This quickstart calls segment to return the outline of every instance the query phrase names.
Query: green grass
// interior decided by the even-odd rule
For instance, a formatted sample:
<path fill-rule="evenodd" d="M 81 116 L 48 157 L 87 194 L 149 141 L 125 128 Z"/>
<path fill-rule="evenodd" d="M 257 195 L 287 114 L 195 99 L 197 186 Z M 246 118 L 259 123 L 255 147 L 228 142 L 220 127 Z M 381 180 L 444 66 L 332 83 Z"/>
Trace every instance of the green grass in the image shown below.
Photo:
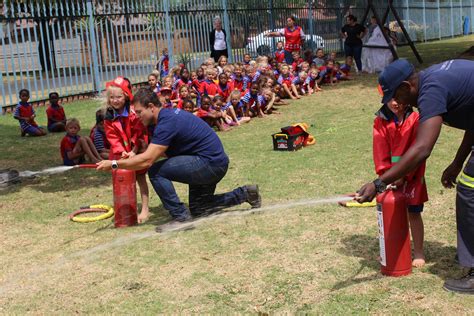
<path fill-rule="evenodd" d="M 451 161 L 463 133 L 445 127 L 427 166 L 427 176 L 430 198 L 425 213 L 427 266 L 404 278 L 381 277 L 377 260 L 378 248 L 376 215 L 373 209 L 346 209 L 333 205 L 308 206 L 220 219 L 199 226 L 193 230 L 162 235 L 150 234 L 156 224 L 168 219 L 155 193 L 151 197 L 153 216 L 144 226 L 115 230 L 110 220 L 88 224 L 71 223 L 66 216 L 81 205 L 112 202 L 111 180 L 109 174 L 86 170 L 75 170 L 64 174 L 31 179 L 0 193 L 0 259 L 0 314 L 91 313 L 137 314 L 172 313 L 257 313 L 306 312 L 332 314 L 363 313 L 398 313 L 473 314 L 474 297 L 455 295 L 441 290 L 444 278 L 460 275 L 454 263 L 456 239 L 454 205 L 454 191 L 443 189 L 439 182 L 441 171 Z M 245 183 L 259 183 L 265 206 L 295 200 L 331 196 L 352 192 L 374 177 L 371 155 L 371 134 L 373 115 L 379 105 L 375 76 L 364 75 L 334 88 L 326 87 L 323 93 L 295 102 L 281 109 L 282 114 L 260 119 L 227 133 L 219 133 L 231 161 L 229 172 L 217 188 L 222 193 Z M 40 138 L 20 138 L 16 120 L 9 115 L 0 117 L 1 148 L 0 166 L 23 170 L 36 170 L 61 164 L 58 146 L 62 135 L 50 135 Z M 283 126 L 300 121 L 309 123 L 318 144 L 293 153 L 273 152 L 270 135 Z M 417 45 L 427 64 L 454 57 L 470 46 L 474 36 Z M 100 101 L 90 100 L 65 105 L 67 115 L 81 119 L 84 136 L 93 124 L 95 109 L 100 105 Z M 177 183 L 178 194 L 186 201 L 187 187 Z M 45 124 L 44 109 L 38 108 L 38 123 Z M 401 48 L 400 55 L 409 56 L 408 49 Z"/>

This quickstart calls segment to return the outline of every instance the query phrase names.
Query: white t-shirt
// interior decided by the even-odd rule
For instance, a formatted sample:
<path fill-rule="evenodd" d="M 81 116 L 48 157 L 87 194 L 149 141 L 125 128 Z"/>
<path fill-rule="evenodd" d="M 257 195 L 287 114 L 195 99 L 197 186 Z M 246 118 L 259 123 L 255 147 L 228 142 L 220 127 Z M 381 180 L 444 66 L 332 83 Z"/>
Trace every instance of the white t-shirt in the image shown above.
<path fill-rule="evenodd" d="M 214 50 L 224 50 L 227 48 L 226 45 L 225 36 L 223 32 L 215 30 L 215 37 L 214 46 Z"/>

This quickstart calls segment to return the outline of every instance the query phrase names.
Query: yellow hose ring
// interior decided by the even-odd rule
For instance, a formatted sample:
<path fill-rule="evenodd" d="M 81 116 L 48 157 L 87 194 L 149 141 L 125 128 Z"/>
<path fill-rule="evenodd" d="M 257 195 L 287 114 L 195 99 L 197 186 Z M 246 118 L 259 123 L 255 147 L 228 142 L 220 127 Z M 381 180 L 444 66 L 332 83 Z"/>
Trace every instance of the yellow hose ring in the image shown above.
<path fill-rule="evenodd" d="M 96 204 L 98 205 L 91 205 L 76 211 L 69 215 L 69 217 L 72 221 L 82 223 L 87 223 L 94 222 L 102 220 L 109 218 L 114 215 L 114 210 L 112 206 L 105 205 L 101 204 Z M 88 212 L 103 212 L 103 214 L 91 217 L 83 216 L 79 217 L 76 215 L 82 214 Z"/>

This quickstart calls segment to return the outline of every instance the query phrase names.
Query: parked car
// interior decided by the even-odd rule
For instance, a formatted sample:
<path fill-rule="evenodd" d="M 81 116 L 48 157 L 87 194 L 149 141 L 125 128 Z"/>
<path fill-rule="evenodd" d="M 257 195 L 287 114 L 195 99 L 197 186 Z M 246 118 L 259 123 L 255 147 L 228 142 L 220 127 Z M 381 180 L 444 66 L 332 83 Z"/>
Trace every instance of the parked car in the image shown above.
<path fill-rule="evenodd" d="M 246 51 L 253 56 L 258 55 L 269 55 L 273 50 L 273 45 L 280 41 L 284 42 L 285 38 L 283 36 L 279 37 L 266 37 L 265 34 L 273 31 L 267 30 L 257 35 L 247 39 Z M 310 48 L 313 49 L 324 48 L 325 44 L 324 40 L 321 36 L 315 35 L 305 34 L 305 40 L 303 44 L 303 50 Z M 278 29 L 274 30 L 274 31 L 278 31 Z"/>

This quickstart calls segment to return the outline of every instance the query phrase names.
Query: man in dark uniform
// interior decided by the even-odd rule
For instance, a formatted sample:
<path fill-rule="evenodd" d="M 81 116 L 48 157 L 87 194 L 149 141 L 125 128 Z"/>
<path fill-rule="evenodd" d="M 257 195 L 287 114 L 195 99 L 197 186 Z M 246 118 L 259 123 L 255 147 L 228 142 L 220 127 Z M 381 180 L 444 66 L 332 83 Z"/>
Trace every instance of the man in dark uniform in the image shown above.
<path fill-rule="evenodd" d="M 247 202 L 254 208 L 259 208 L 261 204 L 261 198 L 257 185 L 248 185 L 239 187 L 230 192 L 215 195 L 216 186 L 227 173 L 229 161 L 219 137 L 203 120 L 188 112 L 178 109 L 162 109 L 157 95 L 148 89 L 142 89 L 135 94 L 133 101 L 135 112 L 146 127 L 154 127 L 149 146 L 145 152 L 137 155 L 127 153 L 128 159 L 114 160 L 104 160 L 99 163 L 97 169 L 106 171 L 119 168 L 131 170 L 138 170 L 149 168 L 149 178 L 164 207 L 170 214 L 173 219 L 170 223 L 157 227 L 158 231 L 176 226 L 195 217 L 206 216 L 226 208 Z M 171 181 L 189 184 L 189 210 L 180 200 Z"/>
<path fill-rule="evenodd" d="M 465 130 L 464 137 L 452 163 L 444 171 L 441 178 L 442 185 L 449 189 L 456 185 L 456 179 L 460 173 L 457 184 L 456 211 L 457 233 L 457 254 L 460 265 L 469 269 L 467 275 L 460 279 L 446 279 L 444 286 L 446 290 L 462 293 L 474 294 L 474 61 L 460 60 L 450 60 L 430 67 L 420 72 L 415 72 L 414 66 L 405 60 L 398 60 L 387 66 L 379 77 L 379 83 L 383 92 L 382 103 L 394 102 L 417 107 L 420 113 L 420 122 L 415 144 L 406 152 L 397 164 L 377 179 L 364 185 L 358 192 L 356 199 L 360 202 L 372 200 L 376 194 L 384 191 L 388 184 L 392 183 L 401 178 L 414 169 L 422 162 L 429 157 L 438 138 L 442 124 Z M 471 152 L 471 155 L 462 172 L 463 164 Z"/>

